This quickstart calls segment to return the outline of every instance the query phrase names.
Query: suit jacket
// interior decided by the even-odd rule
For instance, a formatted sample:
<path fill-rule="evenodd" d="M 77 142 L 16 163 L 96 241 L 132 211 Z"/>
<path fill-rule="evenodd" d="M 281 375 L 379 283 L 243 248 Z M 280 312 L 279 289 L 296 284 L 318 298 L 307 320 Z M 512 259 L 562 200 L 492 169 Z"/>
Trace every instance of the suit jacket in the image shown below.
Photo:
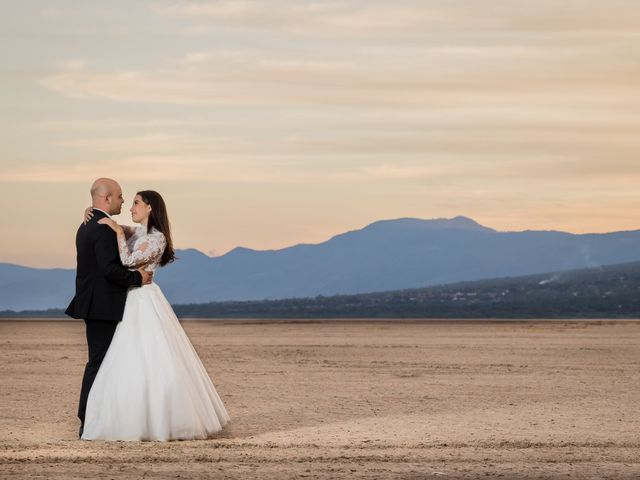
<path fill-rule="evenodd" d="M 107 225 L 103 225 L 96 223 L 107 215 L 99 210 L 93 210 L 94 215 L 88 223 L 79 226 L 76 236 L 77 263 L 76 284 L 76 293 L 65 313 L 73 318 L 85 319 L 86 321 L 99 320 L 117 322 L 122 319 L 128 288 L 142 286 L 142 275 L 136 271 L 130 271 L 122 265 L 119 254 L 116 233 Z"/>

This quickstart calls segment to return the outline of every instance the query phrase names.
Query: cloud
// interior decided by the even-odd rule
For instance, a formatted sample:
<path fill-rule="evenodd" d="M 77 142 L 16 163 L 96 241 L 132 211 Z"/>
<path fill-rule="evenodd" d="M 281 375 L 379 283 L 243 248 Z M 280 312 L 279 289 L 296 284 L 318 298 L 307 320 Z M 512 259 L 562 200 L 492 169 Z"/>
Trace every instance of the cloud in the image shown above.
<path fill-rule="evenodd" d="M 640 44 L 629 27 L 631 18 L 639 17 L 630 2 L 615 1 L 608 11 L 595 2 L 561 5 L 547 0 L 533 6 L 520 2 L 487 2 L 446 1 L 382 3 L 378 2 L 232 1 L 222 0 L 161 4 L 156 11 L 196 24 L 204 20 L 255 29 L 270 28 L 312 32 L 343 28 L 364 34 L 360 42 L 329 43 L 321 50 L 313 40 L 303 38 L 293 47 L 274 42 L 228 50 L 221 48 L 191 48 L 184 53 L 141 68 L 107 68 L 74 58 L 40 81 L 42 85 L 65 96 L 94 102 L 184 106 L 192 111 L 212 106 L 247 114 L 234 117 L 235 125 L 223 132 L 222 123 L 204 129 L 197 119 L 190 123 L 132 123 L 135 133 L 57 139 L 56 146 L 64 149 L 122 158 L 134 155 L 146 158 L 163 155 L 201 159 L 273 162 L 315 168 L 336 179 L 361 177 L 399 181 L 472 175 L 476 178 L 513 179 L 523 175 L 538 179 L 604 177 L 611 181 L 632 175 L 637 147 L 640 67 L 634 59 L 640 55 Z M 417 42 L 406 38 L 388 43 L 375 41 L 365 33 L 422 29 L 428 36 Z M 349 170 L 336 167 L 341 160 L 352 165 Z M 280 179 L 302 178 L 288 172 Z M 260 174 L 257 178 L 275 178 Z"/>
<path fill-rule="evenodd" d="M 640 54 L 640 42 L 609 48 L 588 46 L 562 49 L 531 47 L 494 46 L 470 49 L 455 47 L 414 47 L 402 49 L 375 48 L 354 52 L 337 52 L 330 57 L 300 59 L 284 54 L 270 58 L 252 51 L 225 53 L 189 53 L 185 57 L 148 69 L 107 69 L 92 67 L 77 60 L 40 80 L 44 87 L 75 99 L 146 103 L 195 105 L 344 106 L 400 108 L 454 107 L 480 105 L 550 105 L 640 101 L 636 86 L 640 79 L 640 68 L 633 58 Z M 623 47 L 626 55 L 618 54 Z"/>
<path fill-rule="evenodd" d="M 208 23 L 215 28 L 236 28 L 283 31 L 294 34 L 338 37 L 389 36 L 401 37 L 414 36 L 428 37 L 435 33 L 454 32 L 460 35 L 473 33 L 534 32 L 607 32 L 612 31 L 636 33 L 639 14 L 636 1 L 630 0 L 616 0 L 604 3 L 596 0 L 559 3 L 553 0 L 543 0 L 533 3 L 522 0 L 497 1 L 493 0 L 433 0 L 428 2 L 417 0 L 387 2 L 347 0 L 337 1 L 274 0 L 267 2 L 256 0 L 201 0 L 157 4 L 156 11 L 165 16 L 191 19 L 201 27 Z"/>
<path fill-rule="evenodd" d="M 97 120 L 93 119 L 79 120 L 56 120 L 40 121 L 33 124 L 34 128 L 51 131 L 90 131 L 132 129 L 155 129 L 162 128 L 166 129 L 177 128 L 183 128 L 194 125 L 195 121 L 179 120 L 133 120 L 125 118 L 112 118 L 114 119 Z M 197 122 L 202 124 L 205 122 Z"/>
<path fill-rule="evenodd" d="M 436 185 L 445 181 L 448 186 L 455 185 L 458 190 L 465 185 L 484 186 L 487 194 L 493 189 L 495 194 L 504 193 L 512 188 L 521 191 L 536 189 L 541 185 L 588 191 L 591 187 L 603 190 L 630 189 L 640 181 L 640 172 L 627 161 L 619 161 L 606 164 L 602 162 L 548 155 L 531 156 L 499 161 L 486 156 L 474 158 L 460 158 L 450 154 L 438 159 L 418 161 L 402 161 L 383 163 L 363 168 L 367 175 L 383 180 L 407 184 L 427 182 Z"/>
<path fill-rule="evenodd" d="M 498 165 L 518 159 L 520 163 L 530 162 L 537 163 L 540 158 L 551 158 L 555 161 L 566 159 L 600 163 L 603 156 L 609 157 L 607 168 L 613 169 L 616 164 L 632 165 L 640 143 L 634 117 L 626 124 L 621 120 L 610 125 L 586 122 L 571 123 L 572 117 L 550 125 L 539 124 L 540 120 L 526 121 L 499 116 L 493 120 L 488 111 L 486 119 L 472 117 L 456 124 L 452 117 L 439 123 L 437 118 L 415 118 L 413 124 L 406 120 L 398 126 L 390 119 L 349 124 L 305 126 L 287 131 L 287 123 L 265 135 L 258 136 L 252 131 L 235 131 L 225 135 L 212 133 L 206 129 L 199 131 L 188 126 L 150 129 L 146 132 L 134 135 L 87 135 L 56 140 L 55 145 L 63 148 L 71 154 L 71 149 L 94 156 L 138 154 L 145 155 L 175 154 L 190 157 L 206 156 L 216 158 L 279 160 L 308 168 L 315 162 L 336 161 L 349 158 L 352 163 L 383 158 L 394 158 L 398 163 L 407 158 L 421 158 L 425 161 L 442 162 L 452 158 L 459 162 L 484 160 Z"/>
<path fill-rule="evenodd" d="M 111 159 L 87 160 L 71 160 L 53 163 L 49 162 L 31 163 L 29 165 L 5 166 L 0 165 L 0 176 L 3 182 L 16 183 L 49 183 L 86 182 L 99 177 L 108 176 L 122 181 L 141 182 L 194 182 L 254 184 L 259 183 L 292 184 L 319 184 L 325 182 L 351 184 L 362 180 L 362 174 L 349 168 L 337 169 L 321 167 L 301 169 L 285 164 L 279 165 L 277 159 L 264 158 L 250 159 L 227 158 L 208 155 L 197 156 L 177 153 L 173 154 L 147 154 L 134 152 L 119 155 Z"/>

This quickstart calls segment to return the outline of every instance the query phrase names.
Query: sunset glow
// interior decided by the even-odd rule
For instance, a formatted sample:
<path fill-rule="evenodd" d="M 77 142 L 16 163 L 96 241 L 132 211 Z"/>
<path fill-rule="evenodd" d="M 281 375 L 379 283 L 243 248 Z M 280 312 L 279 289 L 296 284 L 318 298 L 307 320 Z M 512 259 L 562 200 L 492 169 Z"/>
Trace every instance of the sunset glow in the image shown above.
<path fill-rule="evenodd" d="M 94 179 L 105 175 L 121 181 L 127 206 L 117 220 L 131 224 L 128 209 L 137 189 L 157 189 L 167 201 L 177 248 L 194 248 L 215 256 L 240 246 L 262 250 L 325 241 L 333 235 L 382 219 L 405 217 L 431 218 L 464 215 L 497 230 L 552 229 L 579 233 L 637 229 L 640 206 L 640 62 L 640 3 L 632 1 L 582 2 L 466 1 L 204 1 L 60 2 L 9 2 L 0 22 L 2 32 L 0 198 L 5 209 L 0 261 L 40 267 L 72 267 L 75 259 L 74 237 Z M 43 236 L 50 243 L 45 252 L 41 248 Z"/>

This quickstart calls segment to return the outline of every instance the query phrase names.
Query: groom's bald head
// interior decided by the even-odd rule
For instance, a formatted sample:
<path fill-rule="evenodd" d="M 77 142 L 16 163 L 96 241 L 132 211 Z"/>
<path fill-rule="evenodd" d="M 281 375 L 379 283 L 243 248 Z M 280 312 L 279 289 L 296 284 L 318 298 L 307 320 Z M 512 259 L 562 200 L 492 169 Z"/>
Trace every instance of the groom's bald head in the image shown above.
<path fill-rule="evenodd" d="M 112 215 L 116 215 L 120 213 L 123 202 L 122 190 L 120 186 L 115 180 L 108 178 L 99 178 L 94 181 L 91 188 L 92 206 L 100 209 Z"/>

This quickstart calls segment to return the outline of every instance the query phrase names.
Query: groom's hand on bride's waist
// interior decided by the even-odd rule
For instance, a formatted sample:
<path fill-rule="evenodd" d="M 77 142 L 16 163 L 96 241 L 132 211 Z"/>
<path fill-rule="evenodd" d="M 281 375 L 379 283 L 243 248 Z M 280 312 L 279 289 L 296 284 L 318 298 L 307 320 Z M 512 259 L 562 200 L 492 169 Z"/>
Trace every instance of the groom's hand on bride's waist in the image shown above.
<path fill-rule="evenodd" d="M 142 277 L 142 285 L 150 284 L 152 282 L 153 278 L 153 272 L 149 272 L 144 269 L 146 267 L 142 267 L 137 270 L 141 273 Z"/>

